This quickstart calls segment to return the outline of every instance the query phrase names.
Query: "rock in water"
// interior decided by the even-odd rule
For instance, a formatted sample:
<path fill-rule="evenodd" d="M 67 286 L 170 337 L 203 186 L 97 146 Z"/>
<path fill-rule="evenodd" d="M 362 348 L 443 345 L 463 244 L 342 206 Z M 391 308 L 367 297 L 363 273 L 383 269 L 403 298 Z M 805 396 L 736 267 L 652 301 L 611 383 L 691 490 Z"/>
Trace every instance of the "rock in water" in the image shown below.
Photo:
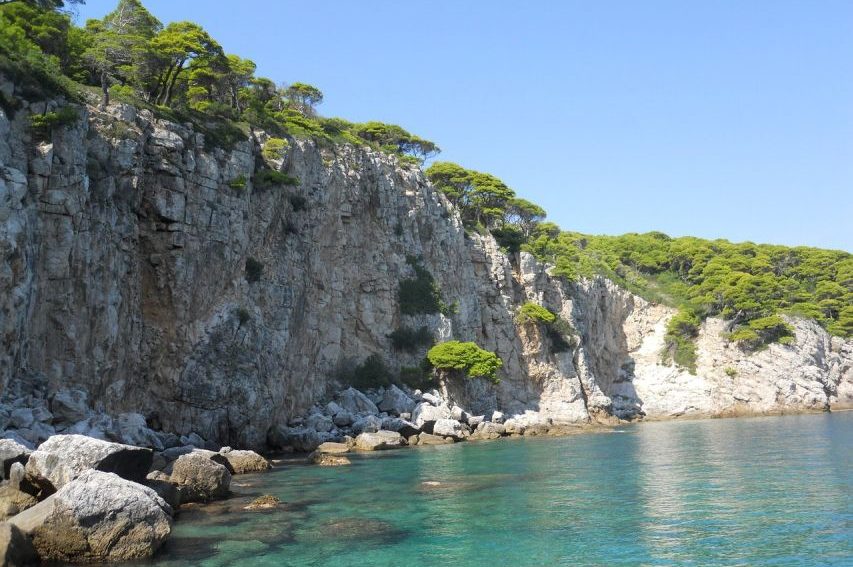
<path fill-rule="evenodd" d="M 50 438 L 31 454 L 26 466 L 27 477 L 34 484 L 48 493 L 58 490 L 88 469 L 114 473 L 123 478 L 136 482 L 143 482 L 152 464 L 153 456 L 152 450 L 90 438 L 80 435 L 58 435 Z"/>
<path fill-rule="evenodd" d="M 174 463 L 169 481 L 179 486 L 181 494 L 181 502 L 204 502 L 216 498 L 227 496 L 230 488 L 231 475 L 225 466 L 215 462 L 205 455 L 196 452 L 180 456 Z"/>
<path fill-rule="evenodd" d="M 374 433 L 363 433 L 357 436 L 355 440 L 355 445 L 356 449 L 368 451 L 390 449 L 402 447 L 404 443 L 401 435 L 396 432 L 382 430 Z"/>
<path fill-rule="evenodd" d="M 31 452 L 28 448 L 13 440 L 9 439 L 0 439 L 0 464 L 2 464 L 2 478 L 8 479 L 11 467 L 14 462 L 25 464 L 30 456 Z"/>
<path fill-rule="evenodd" d="M 315 464 L 322 466 L 342 466 L 351 464 L 351 461 L 345 456 L 338 454 L 332 454 L 316 451 L 310 455 L 310 460 Z"/>
<path fill-rule="evenodd" d="M 232 450 L 224 453 L 220 451 L 219 456 L 227 461 L 229 467 L 229 471 L 235 474 L 243 474 L 253 472 L 259 472 L 268 470 L 272 467 L 267 460 L 256 452 L 249 450 Z"/>
<path fill-rule="evenodd" d="M 243 508 L 246 510 L 259 510 L 276 508 L 280 503 L 280 499 L 271 495 L 264 495 L 257 498 Z"/>
<path fill-rule="evenodd" d="M 54 495 L 12 518 L 10 522 L 29 535 L 38 554 L 43 561 L 89 562 L 126 560 L 150 557 L 163 543 L 171 531 L 171 507 L 151 489 L 113 474 L 94 470 L 87 470 L 65 485 Z"/>
<path fill-rule="evenodd" d="M 22 567 L 30 565 L 34 565 L 38 563 L 38 557 L 29 538 L 16 526 L 7 522 L 2 522 L 0 525 L 0 564 L 4 567 Z"/>
<path fill-rule="evenodd" d="M 468 428 L 459 422 L 453 419 L 439 419 L 434 423 L 433 430 L 433 434 L 437 436 L 447 437 L 451 437 L 458 440 L 464 439 L 468 434 Z"/>

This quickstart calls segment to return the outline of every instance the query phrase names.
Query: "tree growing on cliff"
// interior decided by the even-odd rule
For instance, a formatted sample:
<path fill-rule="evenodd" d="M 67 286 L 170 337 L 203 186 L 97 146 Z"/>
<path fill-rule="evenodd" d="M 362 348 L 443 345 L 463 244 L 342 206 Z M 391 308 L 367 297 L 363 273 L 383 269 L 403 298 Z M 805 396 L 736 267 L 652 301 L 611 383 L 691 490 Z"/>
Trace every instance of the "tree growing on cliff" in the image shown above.
<path fill-rule="evenodd" d="M 319 88 L 305 83 L 295 82 L 284 89 L 284 97 L 288 100 L 290 105 L 305 116 L 314 116 L 316 113 L 315 107 L 323 101 L 323 93 Z"/>
<path fill-rule="evenodd" d="M 501 381 L 496 372 L 502 367 L 502 360 L 494 353 L 483 349 L 473 342 L 447 341 L 431 348 L 426 355 L 432 366 L 440 370 L 451 371 L 462 371 L 469 377 L 478 377 L 485 378 L 495 383 Z"/>

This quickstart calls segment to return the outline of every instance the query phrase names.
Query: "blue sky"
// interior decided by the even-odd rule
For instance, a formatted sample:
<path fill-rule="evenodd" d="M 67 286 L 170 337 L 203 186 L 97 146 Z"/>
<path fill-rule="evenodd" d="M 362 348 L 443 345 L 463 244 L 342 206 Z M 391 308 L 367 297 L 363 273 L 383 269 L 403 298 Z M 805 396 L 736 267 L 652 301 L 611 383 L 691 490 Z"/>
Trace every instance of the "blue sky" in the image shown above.
<path fill-rule="evenodd" d="M 304 81 L 320 87 L 327 96 L 319 112 L 358 121 L 373 119 L 396 123 L 442 146 L 441 158 L 500 176 L 521 195 L 545 206 L 551 219 L 566 229 L 599 234 L 660 230 L 671 234 L 853 249 L 853 1 L 730 0 L 554 1 L 525 2 L 436 0 L 429 2 L 372 1 L 142 0 L 164 22 L 187 19 L 201 23 L 228 51 L 256 61 L 259 74 L 284 82 Z M 117 0 L 90 0 L 78 10 L 80 19 L 104 16 Z"/>

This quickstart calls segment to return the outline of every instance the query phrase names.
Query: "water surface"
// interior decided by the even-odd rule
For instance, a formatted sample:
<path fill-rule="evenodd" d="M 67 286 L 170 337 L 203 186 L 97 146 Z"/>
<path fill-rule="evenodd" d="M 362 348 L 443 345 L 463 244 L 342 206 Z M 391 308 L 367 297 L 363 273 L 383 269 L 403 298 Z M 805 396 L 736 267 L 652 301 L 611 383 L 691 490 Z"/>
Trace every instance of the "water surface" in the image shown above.
<path fill-rule="evenodd" d="M 548 565 L 853 565 L 851 542 L 851 453 L 853 449 L 853 411 L 833 414 L 650 423 L 625 426 L 608 433 L 592 433 L 559 438 L 510 439 L 352 456 L 353 466 L 333 468 L 289 465 L 265 475 L 241 476 L 234 479 L 239 496 L 222 504 L 183 512 L 165 549 L 152 564 L 163 567 L 247 565 L 254 566 L 348 566 L 451 565 L 458 567 L 489 565 L 537 566 Z M 260 494 L 274 494 L 285 503 L 279 510 L 246 512 L 241 507 Z"/>

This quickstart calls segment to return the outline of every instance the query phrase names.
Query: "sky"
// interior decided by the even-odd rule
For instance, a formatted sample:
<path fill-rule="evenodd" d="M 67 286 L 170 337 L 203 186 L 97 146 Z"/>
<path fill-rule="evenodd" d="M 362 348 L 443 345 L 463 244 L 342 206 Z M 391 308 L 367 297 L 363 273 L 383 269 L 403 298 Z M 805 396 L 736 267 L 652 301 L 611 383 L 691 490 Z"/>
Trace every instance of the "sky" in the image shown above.
<path fill-rule="evenodd" d="M 499 176 L 521 196 L 543 205 L 552 220 L 565 229 L 595 234 L 617 234 L 657 230 L 671 234 L 853 250 L 853 2 L 846 0 L 723 0 L 565 1 L 435 0 L 429 2 L 304 0 L 300 1 L 142 0 L 161 21 L 192 20 L 204 26 L 227 51 L 256 61 L 259 75 L 281 82 L 306 82 L 318 86 L 326 96 L 319 113 L 355 121 L 378 120 L 395 123 L 441 146 L 440 158 Z M 78 11 L 78 21 L 107 14 L 118 0 L 89 0 Z"/>

